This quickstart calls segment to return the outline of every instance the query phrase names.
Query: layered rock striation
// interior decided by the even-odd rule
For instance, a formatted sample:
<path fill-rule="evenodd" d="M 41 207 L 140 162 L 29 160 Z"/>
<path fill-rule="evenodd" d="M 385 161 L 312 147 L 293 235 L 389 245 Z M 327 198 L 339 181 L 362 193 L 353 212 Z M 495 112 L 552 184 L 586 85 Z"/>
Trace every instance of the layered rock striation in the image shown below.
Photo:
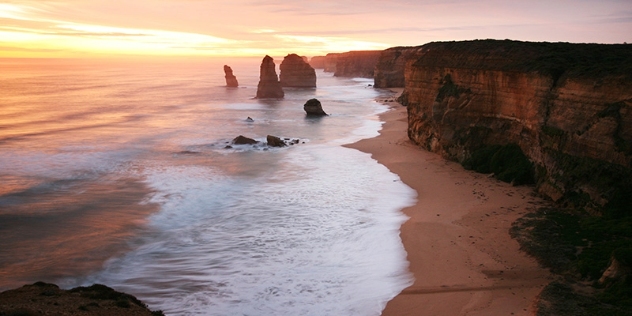
<path fill-rule="evenodd" d="M 282 87 L 288 87 L 311 88 L 316 87 L 316 74 L 314 68 L 301 57 L 296 54 L 288 54 L 280 65 L 280 83 Z"/>
<path fill-rule="evenodd" d="M 238 87 L 239 85 L 236 77 L 234 76 L 232 68 L 227 65 L 224 65 L 225 78 L 227 87 Z"/>
<path fill-rule="evenodd" d="M 622 194 L 620 188 L 630 185 L 632 161 L 632 45 L 615 45 L 548 43 L 485 40 L 479 41 L 430 43 L 416 48 L 395 48 L 384 52 L 377 68 L 376 85 L 382 87 L 401 85 L 399 69 L 405 59 L 405 88 L 399 100 L 408 108 L 408 136 L 414 142 L 447 158 L 463 162 L 477 150 L 492 145 L 517 144 L 532 163 L 539 191 L 554 200 L 576 201 L 594 209 L 599 209 Z"/>
<path fill-rule="evenodd" d="M 260 68 L 260 79 L 256 95 L 256 98 L 284 98 L 284 92 L 278 79 L 275 66 L 274 59 L 267 55 L 263 59 Z"/>
<path fill-rule="evenodd" d="M 373 51 L 354 51 L 338 54 L 336 57 L 334 76 L 341 77 L 356 77 L 373 78 L 374 74 L 375 68 L 382 52 L 381 50 L 377 50 Z"/>

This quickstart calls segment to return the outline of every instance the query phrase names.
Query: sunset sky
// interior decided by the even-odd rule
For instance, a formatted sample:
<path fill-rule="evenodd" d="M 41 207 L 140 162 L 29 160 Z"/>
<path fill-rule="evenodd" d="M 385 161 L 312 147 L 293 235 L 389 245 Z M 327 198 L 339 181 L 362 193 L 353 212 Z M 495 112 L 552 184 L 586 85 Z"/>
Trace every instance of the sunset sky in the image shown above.
<path fill-rule="evenodd" d="M 70 57 L 147 55 L 170 56 L 259 56 L 267 54 L 281 56 L 290 52 L 311 56 L 354 50 L 383 49 L 394 46 L 412 46 L 434 41 L 460 40 L 494 38 L 532 41 L 617 43 L 632 42 L 632 0 L 534 0 L 528 1 L 496 0 L 340 0 L 299 1 L 278 0 L 0 0 L 0 57 Z"/>

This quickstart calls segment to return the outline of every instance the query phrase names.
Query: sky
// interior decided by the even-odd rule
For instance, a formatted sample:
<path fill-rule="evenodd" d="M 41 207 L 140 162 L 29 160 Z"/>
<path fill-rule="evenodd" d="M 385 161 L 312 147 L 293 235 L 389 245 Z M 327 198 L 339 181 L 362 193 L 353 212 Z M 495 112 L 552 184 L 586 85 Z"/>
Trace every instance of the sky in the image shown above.
<path fill-rule="evenodd" d="M 0 57 L 70 58 L 77 57 L 160 56 L 282 56 L 292 53 L 311 57 L 329 53 L 357 50 L 380 50 L 395 46 L 415 46 L 434 41 L 485 39 L 508 39 L 528 41 L 591 43 L 632 43 L 632 0 L 360 0 L 128 0 L 0 0 Z"/>

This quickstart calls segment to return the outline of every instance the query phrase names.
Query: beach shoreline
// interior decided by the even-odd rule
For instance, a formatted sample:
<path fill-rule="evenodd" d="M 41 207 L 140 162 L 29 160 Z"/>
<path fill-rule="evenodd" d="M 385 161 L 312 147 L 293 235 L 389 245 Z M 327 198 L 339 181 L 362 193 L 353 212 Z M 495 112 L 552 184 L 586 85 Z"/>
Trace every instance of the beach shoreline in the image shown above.
<path fill-rule="evenodd" d="M 379 116 L 384 123 L 379 136 L 344 146 L 371 154 L 373 158 L 399 176 L 404 183 L 415 190 L 418 194 L 416 204 L 401 210 L 409 219 L 400 227 L 400 237 L 407 253 L 410 273 L 414 276 L 414 283 L 388 302 L 382 315 L 535 315 L 534 302 L 544 286 L 550 282 L 551 274 L 530 257 L 520 250 L 518 242 L 510 237 L 509 229 L 515 220 L 546 202 L 535 196 L 531 187 L 515 187 L 487 175 L 465 170 L 459 163 L 447 161 L 438 155 L 424 150 L 410 142 L 407 137 L 407 115 L 406 108 L 389 99 L 390 110 Z"/>

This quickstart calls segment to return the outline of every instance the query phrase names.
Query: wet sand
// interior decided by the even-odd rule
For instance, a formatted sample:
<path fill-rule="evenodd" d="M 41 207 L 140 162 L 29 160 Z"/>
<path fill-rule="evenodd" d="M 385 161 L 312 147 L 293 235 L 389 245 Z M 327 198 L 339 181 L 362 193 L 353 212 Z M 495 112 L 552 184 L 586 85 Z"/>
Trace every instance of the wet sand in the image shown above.
<path fill-rule="evenodd" d="M 544 202 L 533 195 L 532 187 L 515 187 L 486 175 L 465 170 L 459 164 L 447 161 L 436 154 L 423 150 L 409 141 L 407 135 L 407 117 L 406 108 L 393 102 L 391 110 L 381 115 L 384 124 L 379 137 L 364 140 L 347 146 L 372 154 L 373 158 L 400 176 L 403 182 L 418 192 L 417 204 L 402 210 L 410 219 L 401 226 L 400 234 L 409 262 L 409 269 L 416 281 L 387 304 L 382 315 L 532 315 L 536 312 L 533 303 L 543 287 L 549 282 L 550 274 L 538 265 L 535 260 L 519 250 L 519 244 L 508 235 L 511 223 Z"/>

